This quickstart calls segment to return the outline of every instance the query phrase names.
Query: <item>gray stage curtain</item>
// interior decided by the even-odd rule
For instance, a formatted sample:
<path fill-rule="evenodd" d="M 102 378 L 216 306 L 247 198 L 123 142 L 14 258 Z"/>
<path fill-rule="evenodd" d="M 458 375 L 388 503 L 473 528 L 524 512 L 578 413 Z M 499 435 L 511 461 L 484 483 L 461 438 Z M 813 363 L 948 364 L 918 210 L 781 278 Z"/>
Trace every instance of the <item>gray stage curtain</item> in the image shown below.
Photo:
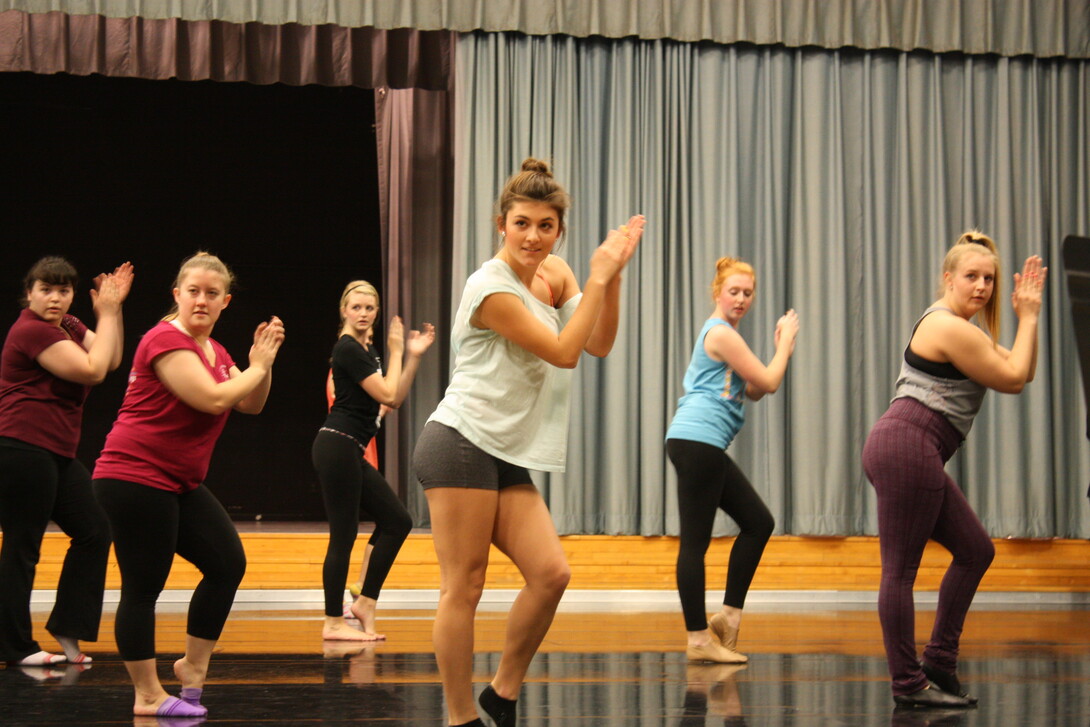
<path fill-rule="evenodd" d="M 673 470 L 664 457 L 663 440 L 697 330 L 713 308 L 708 290 L 717 257 L 728 254 L 753 261 L 759 277 L 756 303 L 740 329 L 760 357 L 771 357 L 774 322 L 788 306 L 798 309 L 804 327 L 782 391 L 747 407 L 747 424 L 730 450 L 771 506 L 780 534 L 841 535 L 877 532 L 873 493 L 862 473 L 860 453 L 870 426 L 885 411 L 911 324 L 934 297 L 942 256 L 961 231 L 976 225 L 996 238 L 1003 256 L 1004 344 L 1012 342 L 1015 321 L 1009 305 L 1010 275 L 1030 253 L 1040 253 L 1053 268 L 1042 323 L 1038 378 L 1020 397 L 990 393 L 966 445 L 949 467 L 993 536 L 1090 536 L 1090 516 L 1084 496 L 1090 473 L 1083 404 L 1058 246 L 1065 234 L 1090 231 L 1090 64 L 1084 61 L 804 49 L 475 33 L 461 36 L 458 48 L 455 172 L 454 297 L 467 274 L 494 253 L 493 202 L 504 180 L 528 154 L 551 159 L 576 201 L 562 253 L 583 280 L 591 252 L 607 231 L 638 211 L 648 216 L 643 245 L 625 274 L 621 331 L 613 354 L 602 362 L 585 356 L 576 377 L 567 474 L 539 481 L 559 528 L 564 533 L 676 534 Z"/>
<path fill-rule="evenodd" d="M 242 81 L 258 84 L 283 83 L 291 85 L 317 84 L 335 86 L 421 88 L 447 91 L 449 83 L 453 35 L 444 31 L 384 30 L 332 26 L 268 25 L 252 22 L 241 24 L 212 20 L 153 19 L 137 17 L 105 17 L 98 15 L 70 15 L 60 12 L 33 14 L 15 10 L 0 11 L 0 71 L 87 74 L 155 79 Z"/>
<path fill-rule="evenodd" d="M 290 24 L 462 31 L 517 31 L 525 34 L 622 37 L 727 43 L 781 44 L 791 47 L 805 47 L 956 51 L 1015 55 L 1090 57 L 1090 5 L 1084 0 L 880 0 L 291 0 L 11 0 L 0 0 L 0 9 L 17 9 L 38 13 L 51 11 L 125 18 L 134 16 L 159 19 L 222 20 L 234 23 Z"/>
<path fill-rule="evenodd" d="M 386 419 L 384 475 L 396 488 L 418 523 L 426 518 L 424 496 L 411 471 L 411 457 L 417 436 L 444 392 L 449 366 L 449 331 L 451 284 L 449 249 L 453 177 L 451 94 L 447 91 L 377 89 L 376 94 L 376 125 L 383 255 L 386 278 L 383 318 L 396 314 L 401 316 L 407 328 L 419 329 L 424 321 L 436 324 L 437 341 L 422 360 L 409 399 Z"/>

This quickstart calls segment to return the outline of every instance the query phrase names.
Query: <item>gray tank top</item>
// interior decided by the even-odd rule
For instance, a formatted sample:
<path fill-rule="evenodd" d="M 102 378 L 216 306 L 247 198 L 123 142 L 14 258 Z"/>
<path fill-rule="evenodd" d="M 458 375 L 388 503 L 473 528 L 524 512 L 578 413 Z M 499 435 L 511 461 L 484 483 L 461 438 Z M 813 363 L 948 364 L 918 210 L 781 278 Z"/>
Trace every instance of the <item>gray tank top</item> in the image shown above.
<path fill-rule="evenodd" d="M 913 353 L 907 345 L 900 373 L 895 386 L 894 400 L 901 398 L 914 398 L 927 407 L 944 415 L 964 438 L 970 430 L 974 419 L 981 407 L 987 388 L 971 380 L 950 363 L 940 363 L 927 360 Z M 923 318 L 935 311 L 950 309 L 940 306 L 933 306 L 926 310 L 913 327 L 910 342 Z"/>

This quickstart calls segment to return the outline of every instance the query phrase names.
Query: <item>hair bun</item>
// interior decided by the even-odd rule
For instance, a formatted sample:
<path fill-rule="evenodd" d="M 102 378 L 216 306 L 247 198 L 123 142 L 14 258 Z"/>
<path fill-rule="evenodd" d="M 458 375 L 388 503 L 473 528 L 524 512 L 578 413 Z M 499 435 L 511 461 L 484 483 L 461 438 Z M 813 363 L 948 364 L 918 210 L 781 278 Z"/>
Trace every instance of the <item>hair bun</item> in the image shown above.
<path fill-rule="evenodd" d="M 972 244 L 979 245 L 984 247 L 994 254 L 998 254 L 998 250 L 994 241 L 987 235 L 978 229 L 974 228 L 966 231 L 961 235 L 955 243 L 955 246 L 965 244 Z"/>
<path fill-rule="evenodd" d="M 548 162 L 532 157 L 528 157 L 522 162 L 521 170 L 527 172 L 533 172 L 552 177 L 552 174 Z"/>
<path fill-rule="evenodd" d="M 727 256 L 724 256 L 719 259 L 716 264 L 717 270 L 721 270 L 732 267 L 741 261 L 735 258 Z"/>

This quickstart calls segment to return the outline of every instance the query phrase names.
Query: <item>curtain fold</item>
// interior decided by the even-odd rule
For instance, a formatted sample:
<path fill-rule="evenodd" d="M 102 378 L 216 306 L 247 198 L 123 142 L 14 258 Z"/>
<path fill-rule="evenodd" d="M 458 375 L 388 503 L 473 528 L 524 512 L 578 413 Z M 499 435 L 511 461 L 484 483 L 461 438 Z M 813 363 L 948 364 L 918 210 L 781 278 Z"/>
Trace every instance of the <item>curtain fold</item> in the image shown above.
<path fill-rule="evenodd" d="M 388 415 L 385 422 L 385 478 L 394 485 L 418 524 L 426 517 L 424 496 L 411 472 L 411 460 L 416 438 L 444 393 L 449 363 L 449 328 L 444 324 L 450 317 L 450 248 L 453 175 L 451 94 L 446 91 L 378 89 L 375 94 L 380 207 L 385 286 L 382 307 L 383 321 L 400 314 L 407 329 L 420 329 L 424 321 L 436 325 L 437 339 L 421 361 L 409 396 L 400 408 Z"/>
<path fill-rule="evenodd" d="M 697 330 L 713 308 L 708 290 L 718 256 L 733 255 L 753 262 L 758 276 L 757 300 L 740 329 L 758 356 L 771 358 L 774 322 L 789 306 L 799 310 L 803 330 L 783 388 L 747 409 L 747 423 L 730 450 L 770 505 L 780 533 L 816 535 L 874 534 L 877 528 L 873 494 L 862 473 L 860 452 L 870 427 L 886 408 L 911 326 L 934 297 L 944 252 L 963 230 L 977 225 L 1001 246 L 1005 346 L 1012 342 L 1016 323 L 1008 301 L 1011 277 L 1028 254 L 1040 253 L 1053 268 L 1041 327 L 1038 378 L 1018 397 L 991 392 L 966 443 L 949 468 L 994 537 L 1087 537 L 1090 525 L 1084 494 L 1090 474 L 1080 383 L 1059 251 L 1064 234 L 1090 230 L 1090 150 L 1087 143 L 1089 64 L 1084 61 L 759 47 L 474 33 L 461 36 L 458 45 L 453 294 L 456 298 L 467 275 L 495 252 L 492 205 L 504 180 L 529 154 L 550 159 L 575 200 L 561 253 L 582 281 L 591 252 L 606 233 L 637 211 L 648 216 L 642 247 L 625 272 L 620 333 L 612 355 L 602 361 L 585 356 L 576 374 L 568 472 L 539 479 L 559 530 L 566 533 L 676 534 L 674 474 L 664 455 L 663 440 Z M 734 531 L 722 520 L 716 532 Z"/>
<path fill-rule="evenodd" d="M 929 0 L 651 0 L 299 0 L 5 0 L 0 0 L 0 8 L 42 13 L 54 11 L 119 18 L 174 19 L 248 24 L 367 27 L 389 30 L 514 31 L 534 35 L 564 34 L 579 37 L 666 39 L 693 42 L 744 43 L 801 47 L 921 50 L 1043 57 L 1090 57 L 1090 5 L 1080 0 L 961 0 L 952 3 Z"/>
<path fill-rule="evenodd" d="M 67 14 L 59 11 L 37 14 L 8 10 L 0 13 L 0 71 L 88 74 L 156 79 L 243 81 L 258 84 L 283 83 L 291 85 L 317 84 L 335 86 L 418 88 L 446 91 L 449 87 L 454 34 L 444 31 L 384 30 L 323 25 L 273 25 L 250 22 L 244 24 L 213 20 L 158 19 Z"/>

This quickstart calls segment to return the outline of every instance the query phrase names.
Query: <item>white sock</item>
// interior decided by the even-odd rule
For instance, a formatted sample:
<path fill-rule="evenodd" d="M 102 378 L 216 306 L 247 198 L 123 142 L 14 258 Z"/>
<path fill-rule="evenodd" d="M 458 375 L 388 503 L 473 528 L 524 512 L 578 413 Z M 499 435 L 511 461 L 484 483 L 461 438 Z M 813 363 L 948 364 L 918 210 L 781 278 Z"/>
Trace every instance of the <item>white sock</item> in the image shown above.
<path fill-rule="evenodd" d="M 21 666 L 47 666 L 53 664 L 65 662 L 65 657 L 60 655 L 54 654 L 44 651 L 39 651 L 20 660 L 14 663 Z"/>

